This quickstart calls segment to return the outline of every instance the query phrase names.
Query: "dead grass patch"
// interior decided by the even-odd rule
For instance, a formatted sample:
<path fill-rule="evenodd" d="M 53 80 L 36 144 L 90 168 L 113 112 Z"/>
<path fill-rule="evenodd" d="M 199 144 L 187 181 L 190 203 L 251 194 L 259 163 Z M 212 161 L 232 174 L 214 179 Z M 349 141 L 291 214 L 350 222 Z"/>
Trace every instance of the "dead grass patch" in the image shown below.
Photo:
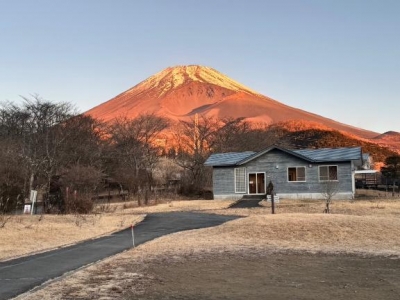
<path fill-rule="evenodd" d="M 331 204 L 331 214 L 339 214 L 365 216 L 379 215 L 384 216 L 400 216 L 400 200 L 387 200 L 373 199 L 371 200 L 334 200 Z M 275 205 L 276 214 L 287 214 L 291 213 L 302 214 L 318 214 L 323 213 L 325 206 L 325 200 L 284 200 Z M 266 215 L 271 214 L 271 204 L 265 201 L 261 201 L 262 208 L 243 208 L 223 210 L 213 209 L 215 210 L 205 211 L 211 213 L 237 215 L 245 216 L 256 215 Z"/>
<path fill-rule="evenodd" d="M 155 205 L 145 206 L 137 206 L 135 202 L 118 203 L 112 204 L 117 207 L 116 211 L 121 213 L 128 214 L 137 213 L 141 214 L 165 212 L 184 211 L 200 211 L 219 210 L 223 210 L 227 208 L 236 201 L 230 200 L 184 200 L 180 201 L 169 201 Z"/>
<path fill-rule="evenodd" d="M 390 188 L 389 186 L 387 191 L 383 190 L 365 189 L 357 189 L 356 192 L 356 199 L 366 200 L 367 199 L 386 199 L 390 198 L 399 200 L 400 196 L 400 192 L 396 192 L 393 197 L 391 186 Z"/>
<path fill-rule="evenodd" d="M 309 215 L 301 214 L 281 214 L 279 215 L 255 215 L 232 221 L 216 227 L 189 231 L 168 235 L 138 247 L 135 252 L 139 252 L 143 247 L 147 253 L 170 257 L 188 254 L 200 254 L 205 252 L 222 251 L 235 251 L 243 249 L 298 250 L 316 252 L 339 253 L 361 253 L 371 255 L 400 255 L 400 237 L 398 233 L 400 229 L 400 219 L 377 216 L 334 215 L 320 214 Z"/>

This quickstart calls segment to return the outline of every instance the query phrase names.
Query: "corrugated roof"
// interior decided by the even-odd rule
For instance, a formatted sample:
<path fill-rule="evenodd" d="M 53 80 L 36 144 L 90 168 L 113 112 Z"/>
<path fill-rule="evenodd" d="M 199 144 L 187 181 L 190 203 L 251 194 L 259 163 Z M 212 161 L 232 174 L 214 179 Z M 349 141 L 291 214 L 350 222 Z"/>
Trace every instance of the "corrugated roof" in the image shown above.
<path fill-rule="evenodd" d="M 300 154 L 318 162 L 339 161 L 358 160 L 362 160 L 361 151 L 361 147 L 353 147 L 351 148 L 329 148 L 315 149 L 311 149 L 291 150 L 294 152 Z"/>
<path fill-rule="evenodd" d="M 207 166 L 225 166 L 234 165 L 238 162 L 256 153 L 251 151 L 247 151 L 245 152 L 240 152 L 220 153 L 212 154 L 206 161 L 204 164 Z"/>

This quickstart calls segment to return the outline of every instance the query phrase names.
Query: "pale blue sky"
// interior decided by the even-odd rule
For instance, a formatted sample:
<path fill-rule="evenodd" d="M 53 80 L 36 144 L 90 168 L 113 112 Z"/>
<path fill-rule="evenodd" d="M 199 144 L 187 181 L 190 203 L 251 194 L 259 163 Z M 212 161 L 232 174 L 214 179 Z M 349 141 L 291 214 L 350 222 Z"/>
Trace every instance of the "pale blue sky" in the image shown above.
<path fill-rule="evenodd" d="M 131 0 L 0 0 L 0 101 L 20 101 L 19 95 L 37 94 L 50 101 L 71 101 L 83 112 L 108 100 L 168 66 L 194 64 L 210 66 L 255 90 L 286 104 L 352 125 L 380 132 L 391 130 L 400 131 L 400 0 L 246 0 L 203 0 L 199 1 L 181 0 Z"/>

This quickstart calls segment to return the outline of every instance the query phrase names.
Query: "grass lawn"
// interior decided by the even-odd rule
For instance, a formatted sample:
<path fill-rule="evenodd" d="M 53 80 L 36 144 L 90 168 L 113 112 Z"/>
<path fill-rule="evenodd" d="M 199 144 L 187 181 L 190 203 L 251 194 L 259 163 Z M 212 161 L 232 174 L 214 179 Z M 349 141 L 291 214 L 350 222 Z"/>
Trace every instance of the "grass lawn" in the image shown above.
<path fill-rule="evenodd" d="M 341 284 L 342 270 L 353 264 L 357 267 L 350 269 L 348 278 L 350 286 L 359 291 L 360 299 L 368 294 L 368 285 L 358 280 L 370 268 L 371 285 L 380 283 L 377 296 L 387 299 L 397 299 L 400 292 L 400 272 L 393 273 L 390 262 L 400 255 L 400 201 L 392 200 L 376 200 L 334 201 L 331 207 L 332 214 L 322 214 L 324 207 L 324 201 L 303 201 L 283 200 L 277 206 L 276 215 L 271 215 L 269 203 L 260 208 L 240 209 L 225 209 L 233 202 L 229 201 L 182 201 L 163 204 L 157 206 L 136 208 L 121 204 L 114 213 L 122 216 L 143 215 L 150 212 L 177 210 L 193 210 L 207 213 L 230 214 L 246 216 L 216 227 L 180 232 L 165 236 L 81 270 L 34 293 L 29 295 L 29 299 L 88 299 L 92 297 L 106 299 L 162 299 L 161 290 L 170 291 L 171 299 L 183 292 L 187 293 L 185 299 L 200 298 L 205 294 L 197 294 L 192 276 L 196 277 L 198 282 L 210 279 L 207 270 L 215 270 L 216 282 L 225 278 L 237 278 L 236 270 L 230 266 L 237 264 L 241 265 L 240 275 L 249 278 L 248 287 L 257 280 L 257 274 L 263 278 L 271 278 L 266 284 L 272 284 L 274 276 L 282 269 L 298 275 L 289 280 L 299 280 L 298 287 L 305 286 L 311 282 L 300 281 L 306 278 L 317 278 L 327 273 L 325 264 L 317 264 L 318 257 L 332 269 L 336 270 L 326 291 L 332 289 L 331 298 L 328 294 L 326 299 L 333 299 L 337 296 L 349 297 L 345 290 L 338 294 L 334 287 Z M 229 279 L 231 298 L 236 300 L 244 296 L 240 294 L 239 284 Z M 364 258 L 375 257 L 376 265 L 365 263 Z M 178 286 L 179 282 L 185 282 L 185 286 L 193 286 L 192 290 L 182 290 L 184 286 Z M 254 294 L 254 299 L 264 296 L 265 290 L 260 289 L 260 294 Z M 285 283 L 275 282 L 281 289 L 285 291 Z M 279 254 L 280 261 L 267 259 Z M 301 275 L 295 273 L 301 271 L 305 274 Z M 219 289 L 214 285 L 216 294 Z M 313 289 L 319 290 L 316 284 Z M 169 280 L 171 276 L 177 280 Z"/>

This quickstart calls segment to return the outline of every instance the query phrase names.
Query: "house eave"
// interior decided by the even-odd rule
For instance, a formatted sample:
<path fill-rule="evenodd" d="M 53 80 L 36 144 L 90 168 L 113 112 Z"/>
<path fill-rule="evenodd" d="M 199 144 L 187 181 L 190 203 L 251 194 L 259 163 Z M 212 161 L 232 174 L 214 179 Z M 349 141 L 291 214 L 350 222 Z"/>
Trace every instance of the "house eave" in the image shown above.
<path fill-rule="evenodd" d="M 204 164 L 205 166 L 216 167 L 229 167 L 236 166 L 236 164 Z"/>

